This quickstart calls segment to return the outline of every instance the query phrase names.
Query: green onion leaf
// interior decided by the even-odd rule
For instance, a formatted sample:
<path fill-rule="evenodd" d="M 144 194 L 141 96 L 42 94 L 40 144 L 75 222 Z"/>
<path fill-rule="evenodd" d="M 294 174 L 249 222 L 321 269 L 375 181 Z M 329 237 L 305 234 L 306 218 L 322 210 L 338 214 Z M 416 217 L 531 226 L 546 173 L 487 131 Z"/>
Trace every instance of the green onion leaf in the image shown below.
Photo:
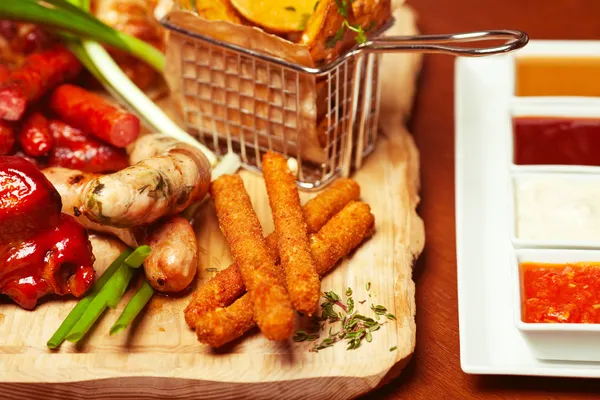
<path fill-rule="evenodd" d="M 128 303 L 118 319 L 110 330 L 110 335 L 115 334 L 125 329 L 137 316 L 145 306 L 154 294 L 154 290 L 145 278 L 142 285 Z"/>
<path fill-rule="evenodd" d="M 147 252 L 147 246 L 141 246 L 124 258 L 117 269 L 108 280 L 93 299 L 85 311 L 66 336 L 66 340 L 73 342 L 77 342 L 83 338 L 96 321 L 109 306 L 115 308 L 123 295 L 133 275 L 134 268 L 136 268 L 143 263 L 145 257 L 139 257 Z M 128 260 L 134 267 L 128 265 Z"/>
<path fill-rule="evenodd" d="M 125 292 L 133 275 L 134 270 L 141 266 L 146 258 L 151 253 L 151 247 L 144 245 L 137 248 L 124 262 L 123 267 L 126 271 L 119 275 L 114 284 L 114 291 L 111 297 L 108 298 L 107 305 L 111 308 L 115 308 L 118 304 Z"/>
<path fill-rule="evenodd" d="M 115 272 L 134 251 L 130 249 L 126 249 L 116 258 L 106 270 L 97 280 L 94 284 L 89 294 L 80 300 L 78 302 L 51 338 L 47 341 L 47 347 L 54 349 L 59 347 L 64 341 L 67 335 L 85 312 L 96 296 L 106 284 Z"/>
<path fill-rule="evenodd" d="M 138 268 L 142 265 L 146 258 L 151 252 L 151 247 L 146 245 L 142 245 L 137 248 L 124 262 L 129 266 L 133 268 Z"/>

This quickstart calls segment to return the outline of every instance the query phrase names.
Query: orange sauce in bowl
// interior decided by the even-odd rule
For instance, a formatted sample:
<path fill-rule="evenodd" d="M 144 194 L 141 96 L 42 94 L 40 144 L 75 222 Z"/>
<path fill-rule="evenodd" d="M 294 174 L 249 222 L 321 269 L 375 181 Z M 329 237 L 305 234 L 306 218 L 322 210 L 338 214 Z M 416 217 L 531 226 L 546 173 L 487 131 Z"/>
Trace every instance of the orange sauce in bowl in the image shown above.
<path fill-rule="evenodd" d="M 580 96 L 593 97 L 600 96 L 600 57 L 551 57 L 524 56 L 516 57 L 515 64 L 516 77 L 515 96 Z"/>
<path fill-rule="evenodd" d="M 585 262 L 556 264 L 544 263 L 524 262 L 519 264 L 521 287 L 521 318 L 523 322 L 530 323 L 600 323 L 600 262 Z"/>

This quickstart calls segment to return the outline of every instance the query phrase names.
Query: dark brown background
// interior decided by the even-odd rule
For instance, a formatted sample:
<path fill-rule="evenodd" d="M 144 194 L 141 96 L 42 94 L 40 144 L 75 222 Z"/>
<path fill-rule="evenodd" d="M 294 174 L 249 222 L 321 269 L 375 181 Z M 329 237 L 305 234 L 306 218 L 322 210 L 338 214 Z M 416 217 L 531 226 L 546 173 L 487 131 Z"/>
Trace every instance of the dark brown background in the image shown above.
<path fill-rule="evenodd" d="M 415 354 L 400 378 L 370 395 L 368 399 L 505 399 L 600 398 L 600 380 L 520 377 L 473 376 L 463 373 L 460 367 L 456 274 L 454 196 L 454 123 L 453 88 L 454 60 L 451 56 L 433 55 L 426 57 L 410 127 L 421 153 L 422 202 L 419 212 L 424 219 L 426 228 L 426 247 L 415 272 L 417 287 L 417 345 Z M 517 29 L 527 32 L 531 39 L 600 39 L 600 0 L 408 0 L 418 13 L 418 26 L 423 33 L 448 33 L 494 29 Z"/>

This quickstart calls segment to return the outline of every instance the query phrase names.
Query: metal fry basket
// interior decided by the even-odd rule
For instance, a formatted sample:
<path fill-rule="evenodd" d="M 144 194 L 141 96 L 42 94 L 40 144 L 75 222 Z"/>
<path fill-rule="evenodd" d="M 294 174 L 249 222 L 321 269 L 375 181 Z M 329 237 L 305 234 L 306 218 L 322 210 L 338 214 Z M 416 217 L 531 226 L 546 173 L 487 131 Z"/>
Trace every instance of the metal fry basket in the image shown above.
<path fill-rule="evenodd" d="M 349 176 L 352 170 L 360 168 L 365 157 L 374 150 L 378 134 L 380 85 L 379 74 L 381 52 L 417 52 L 442 53 L 463 56 L 483 56 L 514 51 L 526 45 L 528 38 L 524 32 L 505 30 L 446 35 L 398 36 L 381 36 L 393 21 L 387 24 L 365 43 L 358 45 L 329 64 L 314 68 L 294 63 L 208 36 L 190 32 L 163 18 L 162 24 L 182 40 L 180 63 L 182 100 L 180 107 L 187 131 L 219 156 L 231 151 L 240 155 L 244 168 L 260 171 L 262 154 L 271 149 L 297 161 L 297 183 L 303 189 L 317 189 L 339 176 Z M 503 40 L 502 44 L 490 47 L 463 47 L 462 43 L 484 40 Z"/>

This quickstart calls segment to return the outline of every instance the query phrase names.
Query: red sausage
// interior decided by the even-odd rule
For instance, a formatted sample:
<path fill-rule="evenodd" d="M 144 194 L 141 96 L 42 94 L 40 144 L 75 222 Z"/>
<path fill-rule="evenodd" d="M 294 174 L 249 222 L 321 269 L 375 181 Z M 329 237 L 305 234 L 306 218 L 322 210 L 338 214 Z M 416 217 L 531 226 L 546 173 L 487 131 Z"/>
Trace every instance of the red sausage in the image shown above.
<path fill-rule="evenodd" d="M 9 77 L 10 71 L 6 65 L 0 64 L 0 84 L 1 84 Z"/>
<path fill-rule="evenodd" d="M 50 100 L 50 107 L 64 121 L 117 147 L 123 148 L 134 141 L 138 136 L 140 128 L 140 120 L 132 114 L 110 104 L 101 97 L 75 85 L 63 84 L 55 89 Z"/>
<path fill-rule="evenodd" d="M 5 155 L 10 154 L 14 146 L 15 140 L 15 136 L 13 127 L 8 123 L 4 121 L 0 120 L 0 155 Z"/>
<path fill-rule="evenodd" d="M 80 130 L 62 122 L 63 121 L 53 120 L 49 124 L 49 128 L 55 142 L 55 146 L 51 152 L 49 162 L 49 166 L 57 166 L 94 173 L 105 173 L 118 171 L 129 166 L 127 154 L 123 149 L 119 149 L 88 136 Z"/>
<path fill-rule="evenodd" d="M 40 112 L 35 112 L 28 116 L 21 130 L 19 136 L 19 142 L 24 152 L 29 155 L 35 157 L 47 154 L 52 148 L 54 144 L 54 139 L 49 130 L 48 121 Z"/>
<path fill-rule="evenodd" d="M 14 156 L 0 156 L 0 243 L 24 239 L 42 230 L 55 227 L 58 223 L 60 218 L 62 203 L 60 195 L 44 174 L 28 161 L 22 158 Z"/>
<path fill-rule="evenodd" d="M 30 55 L 22 66 L 12 71 L 7 79 L 0 86 L 0 118 L 13 121 L 19 120 L 23 115 L 29 102 L 37 100 L 50 89 L 63 82 L 77 76 L 82 69 L 81 64 L 73 54 L 63 47 L 57 46 L 48 50 Z"/>

